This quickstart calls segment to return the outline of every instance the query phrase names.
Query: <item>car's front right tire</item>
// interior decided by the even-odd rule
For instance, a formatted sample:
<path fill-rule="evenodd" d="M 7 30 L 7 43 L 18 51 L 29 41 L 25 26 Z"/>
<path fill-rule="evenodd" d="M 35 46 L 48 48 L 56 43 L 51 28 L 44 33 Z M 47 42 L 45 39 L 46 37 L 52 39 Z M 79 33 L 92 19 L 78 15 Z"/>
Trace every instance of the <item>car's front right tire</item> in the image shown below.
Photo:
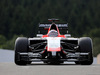
<path fill-rule="evenodd" d="M 80 38 L 78 42 L 79 47 L 79 51 L 82 52 L 89 53 L 89 57 L 88 55 L 89 59 L 88 60 L 80 61 L 80 64 L 83 65 L 91 65 L 93 62 L 92 47 L 92 42 L 91 38 L 87 37 L 82 37 L 84 38 Z"/>

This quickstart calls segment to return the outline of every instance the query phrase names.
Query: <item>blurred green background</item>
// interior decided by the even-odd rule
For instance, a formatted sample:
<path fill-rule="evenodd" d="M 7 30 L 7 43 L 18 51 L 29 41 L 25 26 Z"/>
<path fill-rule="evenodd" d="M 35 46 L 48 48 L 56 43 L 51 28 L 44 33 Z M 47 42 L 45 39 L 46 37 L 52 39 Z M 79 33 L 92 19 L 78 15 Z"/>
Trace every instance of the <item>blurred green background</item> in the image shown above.
<path fill-rule="evenodd" d="M 100 4 L 100 0 L 0 0 L 0 48 L 7 49 L 14 49 L 14 43 L 16 38 L 20 36 L 31 37 L 37 36 L 36 35 L 38 31 L 38 24 L 42 22 L 43 23 L 48 22 L 47 19 L 50 18 L 56 18 L 60 19 L 60 22 L 64 22 L 69 24 L 69 33 L 73 35 L 71 36 L 78 37 L 82 37 L 84 36 L 91 37 L 93 41 L 94 50 L 93 48 L 94 57 L 95 55 L 96 57 L 99 52 L 100 54 Z"/>

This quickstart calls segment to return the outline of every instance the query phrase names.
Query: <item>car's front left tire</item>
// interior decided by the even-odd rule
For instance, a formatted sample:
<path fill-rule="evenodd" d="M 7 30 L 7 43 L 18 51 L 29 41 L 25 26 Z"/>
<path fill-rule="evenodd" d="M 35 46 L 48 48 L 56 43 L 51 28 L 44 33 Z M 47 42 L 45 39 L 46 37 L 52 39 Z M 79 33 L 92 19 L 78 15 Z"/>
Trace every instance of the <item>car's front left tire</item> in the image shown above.
<path fill-rule="evenodd" d="M 20 59 L 19 54 L 17 53 L 24 52 L 28 52 L 28 48 L 29 50 L 28 45 L 28 39 L 24 37 L 20 37 L 16 39 L 15 46 L 15 57 L 14 61 L 15 59 L 15 64 L 20 65 L 24 65 L 28 64 L 28 62 Z"/>

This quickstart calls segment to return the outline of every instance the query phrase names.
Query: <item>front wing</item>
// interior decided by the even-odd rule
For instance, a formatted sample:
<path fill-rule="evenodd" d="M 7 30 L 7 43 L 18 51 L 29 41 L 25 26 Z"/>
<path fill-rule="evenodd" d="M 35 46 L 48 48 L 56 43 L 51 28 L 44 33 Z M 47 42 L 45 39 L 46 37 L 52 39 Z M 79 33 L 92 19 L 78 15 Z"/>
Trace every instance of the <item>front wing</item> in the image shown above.
<path fill-rule="evenodd" d="M 23 61 L 29 61 L 36 62 L 45 61 L 50 62 L 54 60 L 59 61 L 66 61 L 70 62 L 81 61 L 89 60 L 90 59 L 89 54 L 90 53 L 78 53 L 80 52 L 72 53 L 68 53 L 66 56 L 66 58 L 62 58 L 55 60 L 57 59 L 54 59 L 42 58 L 42 54 L 38 53 L 34 53 L 30 52 L 26 53 L 24 52 L 22 53 L 18 53 L 19 57 L 19 61 L 18 59 L 19 62 L 20 60 Z"/>

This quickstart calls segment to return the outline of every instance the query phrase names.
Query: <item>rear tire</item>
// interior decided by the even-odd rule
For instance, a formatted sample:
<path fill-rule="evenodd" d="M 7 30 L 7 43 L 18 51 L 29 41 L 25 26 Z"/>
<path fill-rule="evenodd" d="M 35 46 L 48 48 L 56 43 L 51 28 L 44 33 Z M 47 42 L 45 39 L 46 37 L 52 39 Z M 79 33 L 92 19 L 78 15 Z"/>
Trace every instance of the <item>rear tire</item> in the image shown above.
<path fill-rule="evenodd" d="M 83 65 L 91 65 L 93 62 L 92 49 L 92 42 L 91 38 L 87 37 L 82 37 L 84 38 L 80 38 L 78 42 L 79 46 L 79 51 L 82 52 L 87 52 L 88 53 L 89 52 L 90 53 L 89 56 L 90 57 L 89 60 L 85 61 L 80 61 L 80 64 Z"/>
<path fill-rule="evenodd" d="M 17 57 L 19 57 L 18 52 L 28 52 L 28 39 L 24 37 L 20 37 L 16 39 L 15 46 L 15 64 L 20 65 L 25 65 L 29 63 L 27 61 L 19 60 L 21 59 Z"/>

